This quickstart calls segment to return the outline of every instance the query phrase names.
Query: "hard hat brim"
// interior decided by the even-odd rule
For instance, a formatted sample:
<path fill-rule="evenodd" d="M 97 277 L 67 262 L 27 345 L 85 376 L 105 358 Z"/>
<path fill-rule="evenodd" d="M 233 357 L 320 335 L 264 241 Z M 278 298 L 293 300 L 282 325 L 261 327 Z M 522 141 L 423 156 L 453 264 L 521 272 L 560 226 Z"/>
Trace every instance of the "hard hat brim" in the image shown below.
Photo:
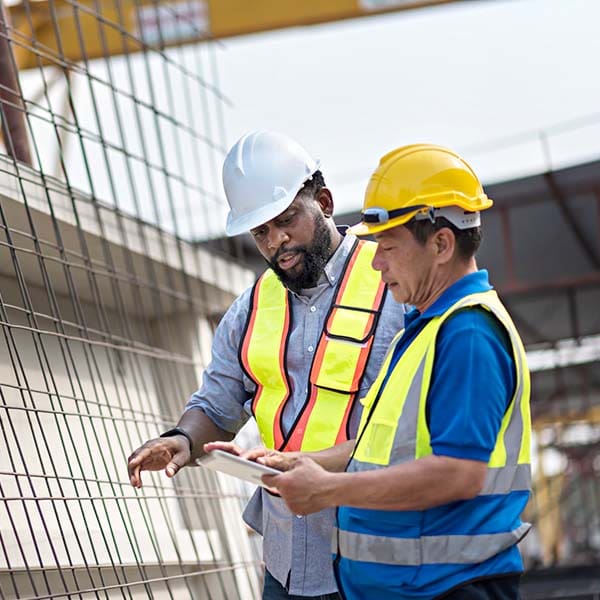
<path fill-rule="evenodd" d="M 229 237 L 249 232 L 249 231 L 273 219 L 286 210 L 292 203 L 298 191 L 283 198 L 277 203 L 266 205 L 260 209 L 247 214 L 235 216 L 231 210 L 227 216 L 226 229 L 226 233 Z"/>
<path fill-rule="evenodd" d="M 227 215 L 226 228 L 226 234 L 230 237 L 245 233 L 275 218 L 287 209 L 292 203 L 304 185 L 320 167 L 320 160 L 315 160 L 313 170 L 308 177 L 305 176 L 298 184 L 292 187 L 292 191 L 277 202 L 264 205 L 260 208 L 241 215 L 235 215 L 231 209 Z"/>

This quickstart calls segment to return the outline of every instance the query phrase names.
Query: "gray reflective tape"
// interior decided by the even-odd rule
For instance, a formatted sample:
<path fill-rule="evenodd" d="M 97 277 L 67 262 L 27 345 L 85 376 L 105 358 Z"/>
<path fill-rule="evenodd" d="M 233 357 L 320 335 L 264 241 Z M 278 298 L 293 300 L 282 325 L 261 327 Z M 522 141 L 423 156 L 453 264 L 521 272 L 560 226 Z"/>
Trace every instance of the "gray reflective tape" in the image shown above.
<path fill-rule="evenodd" d="M 339 552 L 341 556 L 350 560 L 394 565 L 415 566 L 426 564 L 471 564 L 483 562 L 515 544 L 526 535 L 532 525 L 524 523 L 513 531 L 493 534 L 435 536 L 427 536 L 419 538 L 397 538 L 355 533 L 342 530 L 334 530 L 334 536 L 338 541 Z"/>
<path fill-rule="evenodd" d="M 501 467 L 487 469 L 484 485 L 478 495 L 500 495 L 507 494 L 513 491 L 529 491 L 531 488 L 531 464 L 519 464 L 517 465 L 508 465 Z M 386 468 L 391 465 L 380 465 L 353 460 L 349 467 L 348 472 L 361 472 L 382 469 Z"/>
<path fill-rule="evenodd" d="M 415 459 L 416 449 L 416 441 L 418 421 L 418 415 L 420 404 L 420 398 L 426 361 L 428 352 L 425 352 L 415 373 L 406 396 L 406 400 L 404 404 L 403 411 L 396 430 L 391 455 L 391 464 L 398 464 Z"/>
<path fill-rule="evenodd" d="M 347 472 L 359 472 L 376 470 L 381 469 L 387 468 L 391 465 L 384 465 L 359 461 L 353 458 L 350 462 L 347 468 Z"/>
<path fill-rule="evenodd" d="M 418 413 L 420 402 L 420 397 L 427 354 L 426 352 L 419 365 L 411 382 L 395 433 L 394 440 L 390 455 L 390 464 L 398 464 L 414 460 L 416 451 L 416 432 L 418 421 Z M 348 467 L 347 472 L 356 472 L 372 470 L 389 466 L 359 461 L 353 458 Z M 367 427 L 365 434 L 371 434 Z M 361 443 L 368 443 L 368 439 Z"/>
<path fill-rule="evenodd" d="M 512 491 L 531 490 L 531 468 L 529 464 L 519 464 L 517 465 L 511 465 L 495 468 L 488 468 L 486 474 L 484 485 L 479 495 L 483 495 L 506 494 Z"/>
<path fill-rule="evenodd" d="M 524 370 L 527 368 L 526 363 L 526 358 L 520 349 L 519 341 L 517 337 L 514 328 L 504 324 L 509 333 L 511 339 L 515 363 L 519 368 L 515 369 L 517 379 L 517 383 L 514 398 L 514 405 L 513 410 L 509 424 L 505 432 L 504 439 L 505 448 L 507 453 L 506 461 L 509 465 L 517 463 L 523 439 L 523 422 L 521 410 L 521 403 L 523 400 L 523 396 L 525 380 Z"/>

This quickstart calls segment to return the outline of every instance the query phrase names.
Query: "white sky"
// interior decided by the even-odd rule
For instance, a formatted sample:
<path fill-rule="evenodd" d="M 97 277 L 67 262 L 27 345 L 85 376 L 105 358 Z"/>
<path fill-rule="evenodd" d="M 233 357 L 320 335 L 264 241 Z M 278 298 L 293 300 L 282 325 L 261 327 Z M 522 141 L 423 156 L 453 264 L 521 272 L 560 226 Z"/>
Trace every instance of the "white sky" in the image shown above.
<path fill-rule="evenodd" d="M 221 90 L 234 106 L 223 105 L 219 97 L 171 65 L 167 70 L 160 54 L 131 56 L 132 82 L 123 56 L 111 59 L 111 71 L 119 89 L 117 97 L 106 83 L 109 75 L 106 60 L 96 60 L 89 68 L 97 79 L 91 86 L 85 71 L 71 73 L 71 88 L 81 129 L 91 133 L 81 145 L 77 127 L 62 131 L 70 184 L 191 240 L 223 235 L 226 210 L 220 175 L 223 154 L 164 121 L 158 127 L 152 107 L 220 143 L 220 116 L 224 116 L 227 148 L 249 129 L 264 128 L 278 130 L 293 136 L 321 161 L 326 180 L 333 191 L 337 213 L 360 208 L 367 180 L 383 153 L 406 143 L 429 142 L 444 144 L 463 154 L 486 183 L 600 158 L 600 0 L 472 0 L 439 6 L 309 27 L 280 30 L 169 50 L 170 59 Z M 57 139 L 46 103 L 59 113 L 66 109 L 64 80 L 53 87 L 48 101 L 42 98 L 31 122 L 45 172 L 60 174 Z M 21 72 L 26 98 L 40 97 L 40 71 Z M 126 159 L 120 148 L 155 165 L 150 172 L 140 159 Z M 114 145 L 107 158 L 98 140 L 103 139 Z M 549 156 L 540 137 L 546 131 Z M 122 127 L 117 122 L 115 106 L 119 105 Z"/>
<path fill-rule="evenodd" d="M 260 127 L 278 130 L 293 136 L 322 161 L 324 173 L 336 199 L 338 210 L 359 208 L 367 178 L 384 152 L 403 144 L 424 141 L 440 143 L 462 152 L 487 183 L 545 170 L 548 162 L 537 134 L 563 122 L 582 119 L 584 126 L 565 133 L 552 132 L 548 139 L 552 167 L 600 158 L 600 65 L 600 0 L 479 0 L 311 27 L 289 29 L 225 40 L 218 56 L 220 87 L 235 105 L 225 113 L 228 146 L 246 131 Z M 476 147 L 526 133 L 526 139 L 485 150 Z"/>

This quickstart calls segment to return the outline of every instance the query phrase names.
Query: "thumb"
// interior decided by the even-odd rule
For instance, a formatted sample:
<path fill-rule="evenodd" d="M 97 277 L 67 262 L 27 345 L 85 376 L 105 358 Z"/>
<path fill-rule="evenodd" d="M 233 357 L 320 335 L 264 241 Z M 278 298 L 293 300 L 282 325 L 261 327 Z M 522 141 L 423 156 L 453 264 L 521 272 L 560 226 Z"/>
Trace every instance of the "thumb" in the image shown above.
<path fill-rule="evenodd" d="M 179 470 L 186 464 L 188 457 L 185 456 L 186 453 L 178 453 L 173 456 L 171 460 L 165 468 L 165 472 L 168 477 L 172 477 L 176 475 Z"/>

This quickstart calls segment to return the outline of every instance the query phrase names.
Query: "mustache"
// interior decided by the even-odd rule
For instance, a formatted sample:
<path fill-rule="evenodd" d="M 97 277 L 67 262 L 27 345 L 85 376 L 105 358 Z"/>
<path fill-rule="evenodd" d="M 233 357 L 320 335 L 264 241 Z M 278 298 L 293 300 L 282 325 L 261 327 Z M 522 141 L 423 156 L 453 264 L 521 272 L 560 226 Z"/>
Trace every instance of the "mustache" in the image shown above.
<path fill-rule="evenodd" d="M 295 246 L 297 247 L 279 248 L 269 262 L 273 263 L 277 263 L 282 254 L 293 252 L 294 253 L 300 253 L 307 254 L 307 249 L 303 246 Z"/>

